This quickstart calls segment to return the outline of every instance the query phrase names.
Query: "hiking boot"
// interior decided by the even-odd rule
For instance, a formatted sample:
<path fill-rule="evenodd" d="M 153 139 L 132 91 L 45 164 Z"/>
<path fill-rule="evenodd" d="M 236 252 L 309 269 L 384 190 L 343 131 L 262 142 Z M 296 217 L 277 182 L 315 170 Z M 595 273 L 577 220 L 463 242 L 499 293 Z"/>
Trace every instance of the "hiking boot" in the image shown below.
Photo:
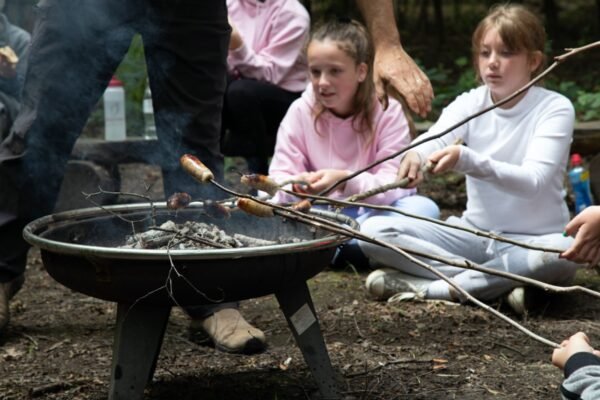
<path fill-rule="evenodd" d="M 230 353 L 237 353 L 250 354 L 263 351 L 266 347 L 266 340 L 263 332 L 249 324 L 236 308 L 226 308 L 218 311 L 201 321 L 202 328 L 211 339 L 216 349 Z"/>
<path fill-rule="evenodd" d="M 387 268 L 385 269 L 379 269 L 374 271 L 367 277 L 365 285 L 368 292 L 371 296 L 377 300 L 387 300 L 394 296 L 399 301 L 417 299 L 424 299 L 429 285 L 431 284 L 432 280 L 427 279 L 404 273 L 394 269 Z"/>
<path fill-rule="evenodd" d="M 19 275 L 18 277 L 10 281 L 0 283 L 0 334 L 2 334 L 8 324 L 9 320 L 9 302 L 14 296 L 21 288 L 24 282 L 24 275 Z"/>

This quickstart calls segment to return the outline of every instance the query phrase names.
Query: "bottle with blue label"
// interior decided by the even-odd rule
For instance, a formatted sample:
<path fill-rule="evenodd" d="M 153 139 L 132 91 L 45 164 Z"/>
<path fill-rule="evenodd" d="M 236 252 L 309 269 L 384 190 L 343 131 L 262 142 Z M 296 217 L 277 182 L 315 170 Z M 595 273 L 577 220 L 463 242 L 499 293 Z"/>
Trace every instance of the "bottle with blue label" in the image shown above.
<path fill-rule="evenodd" d="M 592 205 L 593 201 L 590 188 L 589 175 L 589 171 L 583 167 L 581 156 L 576 153 L 571 156 L 571 168 L 568 173 L 569 178 L 575 199 L 575 214 L 577 214 L 587 207 Z"/>

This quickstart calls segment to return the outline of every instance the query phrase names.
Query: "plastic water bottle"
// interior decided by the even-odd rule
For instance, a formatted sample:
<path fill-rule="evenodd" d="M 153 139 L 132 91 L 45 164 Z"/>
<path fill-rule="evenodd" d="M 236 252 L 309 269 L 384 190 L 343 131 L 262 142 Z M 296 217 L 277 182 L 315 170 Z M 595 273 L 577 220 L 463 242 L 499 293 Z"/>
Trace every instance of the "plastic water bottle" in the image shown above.
<path fill-rule="evenodd" d="M 154 116 L 152 97 L 150 86 L 147 80 L 144 95 L 142 109 L 143 107 L 144 129 L 144 139 L 156 139 L 156 128 Z"/>
<path fill-rule="evenodd" d="M 123 83 L 115 77 L 113 77 L 103 95 L 104 109 L 105 135 L 105 139 L 109 141 L 117 141 L 126 139 L 125 102 L 125 93 Z"/>
<path fill-rule="evenodd" d="M 577 214 L 587 207 L 592 205 L 593 201 L 590 189 L 589 175 L 589 171 L 583 167 L 581 156 L 576 153 L 571 156 L 571 168 L 568 173 L 569 180 L 575 197 L 575 213 Z"/>

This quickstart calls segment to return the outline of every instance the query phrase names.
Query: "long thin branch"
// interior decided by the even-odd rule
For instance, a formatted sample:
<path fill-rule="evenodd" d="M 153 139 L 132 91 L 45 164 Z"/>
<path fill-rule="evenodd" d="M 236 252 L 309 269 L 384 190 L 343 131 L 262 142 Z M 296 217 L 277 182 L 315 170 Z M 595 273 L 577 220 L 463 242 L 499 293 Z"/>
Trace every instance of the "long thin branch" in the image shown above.
<path fill-rule="evenodd" d="M 460 293 L 463 297 L 477 305 L 486 311 L 508 323 L 535 340 L 555 348 L 560 346 L 558 344 L 540 336 L 526 328 L 517 322 L 499 312 L 477 299 L 466 291 L 450 278 L 433 267 L 414 257 L 407 252 L 397 246 L 368 236 L 354 229 L 335 223 L 328 219 L 302 213 L 276 204 L 272 204 L 243 194 L 241 197 L 250 198 L 259 203 L 273 208 L 274 214 L 312 225 L 316 227 L 346 236 L 355 238 L 376 244 L 394 251 L 437 276 L 446 282 Z M 213 178 L 209 182 L 230 194 L 235 195 L 235 192 L 218 183 Z"/>
<path fill-rule="evenodd" d="M 283 190 L 287 193 L 302 198 L 314 199 L 327 204 L 334 204 L 347 207 L 362 207 L 372 209 L 397 213 L 408 217 L 433 223 L 438 225 L 471 233 L 477 236 L 484 237 L 518 246 L 527 249 L 560 254 L 566 250 L 549 247 L 539 246 L 505 237 L 494 233 L 480 230 L 460 225 L 453 224 L 440 220 L 418 215 L 404 211 L 392 206 L 373 205 L 373 204 L 336 199 L 320 196 L 294 192 Z"/>
<path fill-rule="evenodd" d="M 409 150 L 419 145 L 439 138 L 459 127 L 471 120 L 492 110 L 510 101 L 526 91 L 532 86 L 541 80 L 560 64 L 570 57 L 582 52 L 596 47 L 600 47 L 600 41 L 595 42 L 581 47 L 570 49 L 565 54 L 555 57 L 555 61 L 544 71 L 524 86 L 505 98 L 469 116 L 437 134 L 428 137 L 421 140 L 417 140 L 406 147 L 384 158 L 377 160 L 363 168 L 354 172 L 346 177 L 335 182 L 318 194 L 325 195 L 339 185 L 388 160 L 392 159 Z"/>
<path fill-rule="evenodd" d="M 175 230 L 162 228 L 158 226 L 152 226 L 148 228 L 150 229 L 160 231 L 167 233 L 171 233 L 179 237 L 182 237 L 186 239 L 212 247 L 219 248 L 223 249 L 228 247 L 213 240 L 198 236 L 196 237 L 190 235 L 184 234 Z"/>
<path fill-rule="evenodd" d="M 335 233 L 345 235 L 376 244 L 389 249 L 403 256 L 414 263 L 430 272 L 446 282 L 460 293 L 463 297 L 472 302 L 484 310 L 503 320 L 533 339 L 550 346 L 554 348 L 560 347 L 559 344 L 549 340 L 529 330 L 517 322 L 477 299 L 461 287 L 453 280 L 435 268 L 414 257 L 404 250 L 397 246 L 365 235 L 351 228 L 342 226 L 323 219 L 323 224 L 312 219 L 304 219 L 302 213 L 297 214 L 294 219 L 310 224 Z M 285 210 L 289 212 L 294 210 Z M 289 218 L 291 216 L 285 215 Z M 298 213 L 294 211 L 294 214 Z"/>
<path fill-rule="evenodd" d="M 562 293 L 571 292 L 582 292 L 592 296 L 600 298 L 600 292 L 595 291 L 578 285 L 567 287 L 552 285 L 530 278 L 504 271 L 488 268 L 468 260 L 460 261 L 447 258 L 397 246 L 391 245 L 401 251 L 456 267 L 478 271 L 502 277 L 533 286 L 538 287 L 548 292 Z M 331 226 L 338 230 L 334 232 L 347 236 L 368 242 L 388 247 L 389 244 L 369 236 L 359 231 L 341 225 L 324 218 L 313 215 L 307 214 L 279 205 L 266 202 L 248 195 L 240 195 L 240 197 L 250 198 L 259 203 L 267 206 L 273 208 L 275 214 L 288 218 L 296 219 L 301 218 L 301 222 L 309 223 L 316 226 L 315 222 L 320 228 L 322 225 Z M 214 183 L 220 188 L 235 196 L 235 192 L 215 182 Z M 463 227 L 447 224 L 448 226 L 453 228 L 462 229 Z M 529 246 L 525 243 L 512 241 L 518 245 Z M 543 251 L 547 248 L 532 248 L 534 250 Z M 322 198 L 320 196 L 304 195 L 302 196 Z M 501 238 L 507 241 L 512 240 L 507 238 Z M 395 210 L 392 206 L 389 210 Z M 439 220 L 432 220 L 433 223 Z M 554 252 L 561 252 L 559 249 Z"/>

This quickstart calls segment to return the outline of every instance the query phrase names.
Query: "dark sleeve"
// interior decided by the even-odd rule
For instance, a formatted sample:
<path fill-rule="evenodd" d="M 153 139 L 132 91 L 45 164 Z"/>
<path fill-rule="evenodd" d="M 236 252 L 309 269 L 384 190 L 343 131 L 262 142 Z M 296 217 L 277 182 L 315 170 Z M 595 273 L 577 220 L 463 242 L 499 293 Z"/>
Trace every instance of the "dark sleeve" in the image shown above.
<path fill-rule="evenodd" d="M 573 373 L 580 368 L 591 365 L 600 365 L 600 358 L 589 352 L 580 352 L 576 353 L 569 358 L 565 364 L 564 373 L 565 378 L 567 378 Z"/>

